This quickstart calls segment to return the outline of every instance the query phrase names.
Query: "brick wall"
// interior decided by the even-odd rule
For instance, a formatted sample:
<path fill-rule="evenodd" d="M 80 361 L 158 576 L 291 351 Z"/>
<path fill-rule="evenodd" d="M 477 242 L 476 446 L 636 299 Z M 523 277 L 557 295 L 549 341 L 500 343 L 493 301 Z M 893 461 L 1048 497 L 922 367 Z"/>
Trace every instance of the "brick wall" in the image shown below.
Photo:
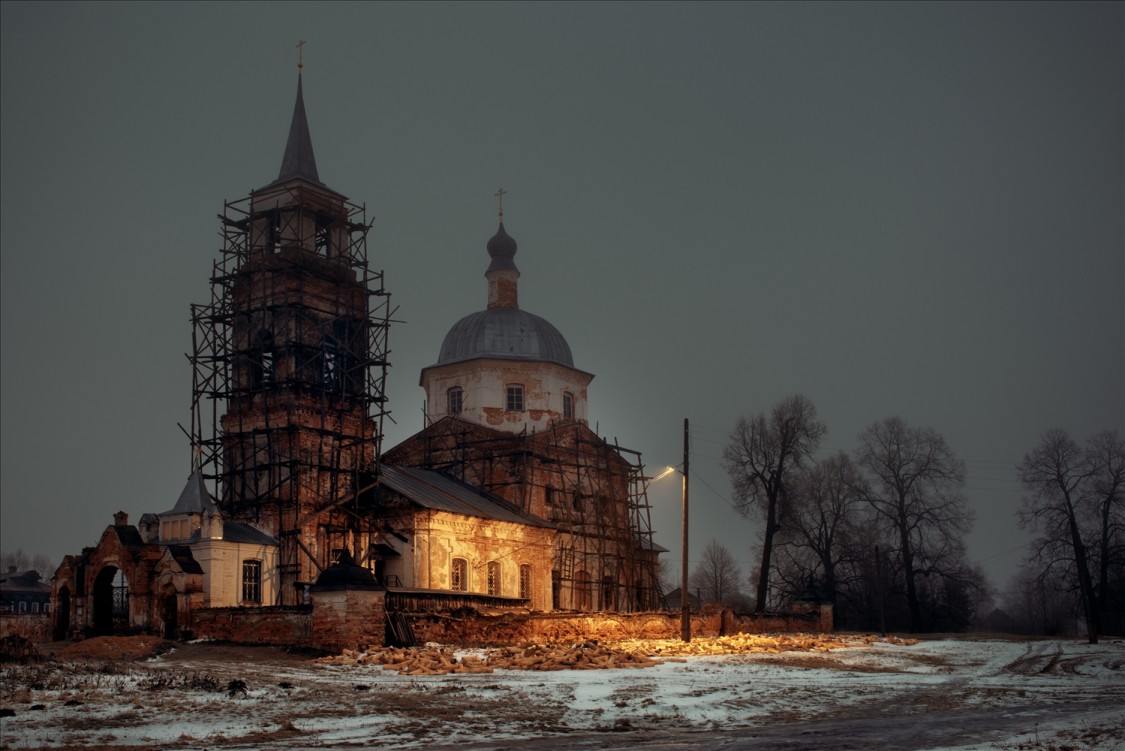
<path fill-rule="evenodd" d="M 612 640 L 627 638 L 660 638 L 679 639 L 681 631 L 680 613 L 656 612 L 625 614 L 514 614 L 486 615 L 461 612 L 457 614 L 411 614 L 407 616 L 417 641 L 470 646 L 491 646 L 532 642 L 577 642 L 589 639 Z M 760 616 L 736 615 L 730 611 L 707 608 L 690 616 L 693 636 L 715 636 L 735 633 L 832 632 L 831 607 L 823 607 L 801 612 Z"/>
<path fill-rule="evenodd" d="M 22 614 L 0 613 L 0 638 L 16 635 L 36 643 L 47 641 L 51 638 L 51 618 L 44 614 Z"/>
<path fill-rule="evenodd" d="M 193 612 L 190 626 L 193 638 L 207 638 L 238 643 L 306 647 L 315 646 L 311 638 L 311 608 L 307 606 L 238 608 L 214 608 L 200 609 Z"/>

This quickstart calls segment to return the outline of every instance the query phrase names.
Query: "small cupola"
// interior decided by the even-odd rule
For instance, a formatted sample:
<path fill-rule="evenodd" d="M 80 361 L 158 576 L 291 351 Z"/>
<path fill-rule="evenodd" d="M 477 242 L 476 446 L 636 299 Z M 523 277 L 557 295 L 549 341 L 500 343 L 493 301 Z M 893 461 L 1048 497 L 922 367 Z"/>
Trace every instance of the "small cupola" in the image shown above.
<path fill-rule="evenodd" d="M 503 221 L 502 198 L 505 192 L 501 188 L 496 195 L 500 198 L 499 215 L 499 226 L 497 232 L 487 243 L 487 248 L 491 261 L 485 275 L 488 282 L 488 309 L 503 308 L 518 309 L 518 279 L 520 274 L 513 260 L 518 248 L 516 241 L 506 232 Z"/>

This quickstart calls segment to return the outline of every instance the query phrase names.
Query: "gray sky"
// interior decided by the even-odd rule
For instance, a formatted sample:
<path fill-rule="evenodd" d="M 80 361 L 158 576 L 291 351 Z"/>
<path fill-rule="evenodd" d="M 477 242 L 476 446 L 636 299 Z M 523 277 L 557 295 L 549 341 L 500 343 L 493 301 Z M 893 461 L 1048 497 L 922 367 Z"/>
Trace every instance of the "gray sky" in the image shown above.
<path fill-rule="evenodd" d="M 59 557 L 94 544 L 115 510 L 160 512 L 172 507 L 189 471 L 190 449 L 181 431 L 190 406 L 190 303 L 207 301 L 223 199 L 238 199 L 277 176 L 295 95 L 297 40 L 305 39 L 304 91 L 320 176 L 375 217 L 368 254 L 385 272 L 402 323 L 392 329 L 388 447 L 421 428 L 420 368 L 434 363 L 444 334 L 457 319 L 486 305 L 486 242 L 496 228 L 495 189 L 507 188 L 505 225 L 520 245 L 521 306 L 552 321 L 570 341 L 577 367 L 597 374 L 590 391 L 591 426 L 643 454 L 652 471 L 681 460 L 682 418 L 693 426 L 692 560 L 713 536 L 729 547 L 748 573 L 756 554 L 757 525 L 731 512 L 719 455 L 734 421 L 800 391 L 813 400 L 829 428 L 824 450 L 851 449 L 864 426 L 892 415 L 939 430 L 968 465 L 968 493 L 978 518 L 968 549 L 1002 587 L 1025 551 L 1014 515 L 1021 494 L 1012 467 L 1052 425 L 1064 427 L 1080 442 L 1102 428 L 1125 429 L 1125 263 L 1123 259 L 1123 4 L 766 4 L 704 3 L 130 4 L 0 3 L 0 129 L 2 293 L 2 548 Z M 654 528 L 679 569 L 679 484 L 665 479 L 650 488 Z"/>

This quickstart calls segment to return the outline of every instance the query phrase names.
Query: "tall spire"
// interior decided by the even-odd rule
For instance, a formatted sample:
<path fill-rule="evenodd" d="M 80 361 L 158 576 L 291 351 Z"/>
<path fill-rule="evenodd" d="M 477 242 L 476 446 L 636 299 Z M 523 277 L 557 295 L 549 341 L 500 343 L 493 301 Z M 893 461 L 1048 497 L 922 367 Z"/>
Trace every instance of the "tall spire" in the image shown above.
<path fill-rule="evenodd" d="M 288 138 L 278 179 L 279 181 L 297 178 L 301 178 L 320 184 L 316 163 L 303 100 L 302 79 L 299 70 L 297 94 Z"/>

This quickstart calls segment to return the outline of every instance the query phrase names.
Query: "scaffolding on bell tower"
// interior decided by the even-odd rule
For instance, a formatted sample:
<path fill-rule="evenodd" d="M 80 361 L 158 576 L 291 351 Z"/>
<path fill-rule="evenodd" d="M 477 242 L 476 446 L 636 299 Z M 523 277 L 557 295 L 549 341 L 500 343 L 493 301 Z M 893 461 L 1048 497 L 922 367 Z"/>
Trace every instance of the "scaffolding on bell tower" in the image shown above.
<path fill-rule="evenodd" d="M 214 263 L 209 303 L 193 305 L 191 438 L 193 470 L 201 470 L 226 518 L 253 524 L 279 539 L 280 605 L 301 602 L 301 590 L 345 548 L 354 554 L 373 528 L 374 493 L 386 411 L 387 336 L 392 310 L 381 272 L 369 268 L 365 238 L 371 227 L 364 209 L 318 183 L 299 177 L 279 180 L 241 200 L 226 203 L 221 219 L 222 254 Z"/>

